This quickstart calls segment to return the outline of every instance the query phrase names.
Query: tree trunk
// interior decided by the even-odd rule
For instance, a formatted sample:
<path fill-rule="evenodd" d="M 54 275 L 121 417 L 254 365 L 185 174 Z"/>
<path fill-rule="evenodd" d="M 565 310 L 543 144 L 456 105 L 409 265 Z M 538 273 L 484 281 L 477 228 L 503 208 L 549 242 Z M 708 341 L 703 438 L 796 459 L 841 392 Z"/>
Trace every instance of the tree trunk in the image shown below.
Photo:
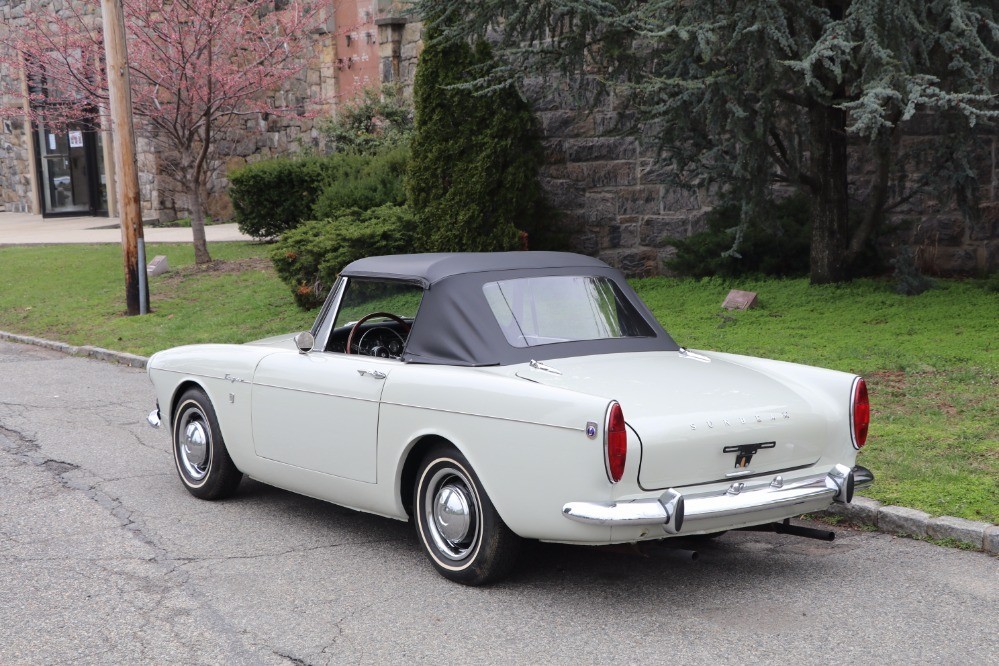
<path fill-rule="evenodd" d="M 856 275 L 859 260 L 870 240 L 881 226 L 884 220 L 889 188 L 889 181 L 894 150 L 894 132 L 888 132 L 876 138 L 872 144 L 873 156 L 876 166 L 874 179 L 872 180 L 870 193 L 865 204 L 866 209 L 861 224 L 853 231 L 847 250 L 845 260 L 849 270 Z M 899 113 L 892 118 L 893 125 L 897 127 Z"/>
<path fill-rule="evenodd" d="M 201 194 L 202 189 L 198 183 L 189 182 L 188 187 L 189 205 L 195 255 L 195 262 L 199 265 L 206 264 L 212 261 L 207 247 L 204 211 Z"/>
<path fill-rule="evenodd" d="M 849 278 L 846 262 L 846 255 L 849 229 L 848 202 L 846 112 L 841 109 L 815 103 L 809 110 L 810 136 L 810 170 L 816 184 L 813 190 L 814 205 L 810 265 L 810 278 L 812 285 L 843 281 Z"/>
<path fill-rule="evenodd" d="M 196 265 L 206 264 L 212 261 L 207 246 L 205 227 L 204 199 L 202 195 L 205 189 L 198 176 L 197 170 L 193 168 L 186 168 L 184 180 L 187 187 L 188 206 L 190 214 Z M 194 160 L 187 161 L 189 156 L 185 155 L 181 158 L 191 164 Z"/>

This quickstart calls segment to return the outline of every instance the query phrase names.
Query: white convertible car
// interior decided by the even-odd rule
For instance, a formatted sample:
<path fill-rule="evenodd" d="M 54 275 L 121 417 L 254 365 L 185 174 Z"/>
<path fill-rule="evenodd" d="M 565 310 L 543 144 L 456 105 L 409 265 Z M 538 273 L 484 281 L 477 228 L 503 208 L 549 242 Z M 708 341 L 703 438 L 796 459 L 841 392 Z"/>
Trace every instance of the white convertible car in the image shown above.
<path fill-rule="evenodd" d="M 154 353 L 147 366 L 158 400 L 149 423 L 169 425 L 177 471 L 184 486 L 197 498 L 218 499 L 233 495 L 243 475 L 314 498 L 413 523 L 430 562 L 446 578 L 470 585 L 495 580 L 511 570 L 522 538 L 578 544 L 614 544 L 695 535 L 775 523 L 852 498 L 854 490 L 873 483 L 872 473 L 854 463 L 868 431 L 869 405 L 864 379 L 846 373 L 750 357 L 683 349 L 667 334 L 618 271 L 593 258 L 565 253 L 519 252 L 512 253 L 404 255 L 366 258 L 348 265 L 334 286 L 311 331 L 239 345 L 192 345 Z"/>

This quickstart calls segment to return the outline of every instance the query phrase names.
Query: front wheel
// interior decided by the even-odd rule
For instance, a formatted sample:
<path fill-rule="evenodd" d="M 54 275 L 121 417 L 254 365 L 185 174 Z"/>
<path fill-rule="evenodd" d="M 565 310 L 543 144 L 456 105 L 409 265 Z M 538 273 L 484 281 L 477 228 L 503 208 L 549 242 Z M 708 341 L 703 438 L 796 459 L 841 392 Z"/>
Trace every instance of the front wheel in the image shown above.
<path fill-rule="evenodd" d="M 234 493 L 243 475 L 232 461 L 226 449 L 212 404 L 207 395 L 201 389 L 190 389 L 183 394 L 177 404 L 173 424 L 173 451 L 176 465 L 181 481 L 190 493 L 199 498 L 209 500 L 223 499 Z"/>
<path fill-rule="evenodd" d="M 521 540 L 502 521 L 464 456 L 451 446 L 438 446 L 425 457 L 419 469 L 414 494 L 413 513 L 417 535 L 425 552 L 438 572 L 450 580 L 467 585 L 480 585 L 498 580 L 508 574 L 514 566 Z"/>

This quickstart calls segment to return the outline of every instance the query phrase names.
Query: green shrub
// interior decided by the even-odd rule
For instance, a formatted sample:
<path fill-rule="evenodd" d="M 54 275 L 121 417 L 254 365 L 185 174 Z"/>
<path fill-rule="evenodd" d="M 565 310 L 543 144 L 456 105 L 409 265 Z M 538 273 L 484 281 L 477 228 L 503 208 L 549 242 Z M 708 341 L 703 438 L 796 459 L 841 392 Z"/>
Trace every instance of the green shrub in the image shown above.
<path fill-rule="evenodd" d="M 306 222 L 284 234 L 271 253 L 272 260 L 279 277 L 291 287 L 296 303 L 303 308 L 312 308 L 322 303 L 341 270 L 352 261 L 368 256 L 402 253 L 410 249 L 413 242 L 413 214 L 407 207 L 388 204 L 366 211 L 355 209 L 342 210 L 336 218 Z"/>
<path fill-rule="evenodd" d="M 740 208 L 735 205 L 719 205 L 706 216 L 707 230 L 684 239 L 670 239 L 670 243 L 678 249 L 676 257 L 666 262 L 667 267 L 681 275 L 695 277 L 721 276 L 732 277 L 755 274 L 788 277 L 800 277 L 808 274 L 811 235 L 810 212 L 807 200 L 799 195 L 776 202 L 771 202 L 765 211 L 747 224 L 734 252 L 732 250 L 740 220 Z"/>
<path fill-rule="evenodd" d="M 319 123 L 319 130 L 324 136 L 331 151 L 338 153 L 347 152 L 361 154 L 376 154 L 408 144 L 413 128 L 413 107 L 394 84 L 384 84 L 380 91 L 366 88 L 361 99 L 340 109 L 336 118 L 328 119 Z"/>
<path fill-rule="evenodd" d="M 305 220 L 333 218 L 342 210 L 352 208 L 369 209 L 388 203 L 400 205 L 405 202 L 404 177 L 409 150 L 402 146 L 374 155 L 339 153 L 327 156 L 313 156 L 296 159 L 278 158 L 249 165 L 231 174 L 230 193 L 240 231 L 257 238 L 274 238 L 297 226 Z"/>
<path fill-rule="evenodd" d="M 473 48 L 464 43 L 445 45 L 431 33 L 419 60 L 414 87 L 416 124 L 407 179 L 408 202 L 416 213 L 420 248 L 430 251 L 485 251 L 517 249 L 520 231 L 527 231 L 532 241 L 539 234 L 545 215 L 537 174 L 542 155 L 537 126 L 529 106 L 514 88 L 508 87 L 481 94 L 461 86 L 487 73 L 493 64 L 489 46 L 482 41 Z"/>
<path fill-rule="evenodd" d="M 275 237 L 296 226 L 303 220 L 311 217 L 312 208 L 325 183 L 328 158 L 320 157 L 309 157 L 298 159 L 282 158 L 263 161 L 246 166 L 229 174 L 230 182 L 229 194 L 240 231 L 256 238 L 268 238 Z"/>
<path fill-rule="evenodd" d="M 409 152 L 405 145 L 386 151 L 370 155 L 333 155 L 330 160 L 349 166 L 349 170 L 338 170 L 335 176 L 328 181 L 314 205 L 311 217 L 317 219 L 335 218 L 345 209 L 356 208 L 365 210 L 388 204 L 403 205 L 406 200 L 404 179 Z"/>

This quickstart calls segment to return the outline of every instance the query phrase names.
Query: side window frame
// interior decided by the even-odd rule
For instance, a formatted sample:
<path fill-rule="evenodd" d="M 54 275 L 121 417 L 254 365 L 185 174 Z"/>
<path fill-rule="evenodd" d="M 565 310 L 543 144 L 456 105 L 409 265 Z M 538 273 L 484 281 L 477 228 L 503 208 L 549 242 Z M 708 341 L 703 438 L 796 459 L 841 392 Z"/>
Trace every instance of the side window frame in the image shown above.
<path fill-rule="evenodd" d="M 333 325 L 349 278 L 341 276 L 337 281 L 315 323 L 313 333 L 316 341 L 314 349 L 319 351 L 326 352 Z"/>

